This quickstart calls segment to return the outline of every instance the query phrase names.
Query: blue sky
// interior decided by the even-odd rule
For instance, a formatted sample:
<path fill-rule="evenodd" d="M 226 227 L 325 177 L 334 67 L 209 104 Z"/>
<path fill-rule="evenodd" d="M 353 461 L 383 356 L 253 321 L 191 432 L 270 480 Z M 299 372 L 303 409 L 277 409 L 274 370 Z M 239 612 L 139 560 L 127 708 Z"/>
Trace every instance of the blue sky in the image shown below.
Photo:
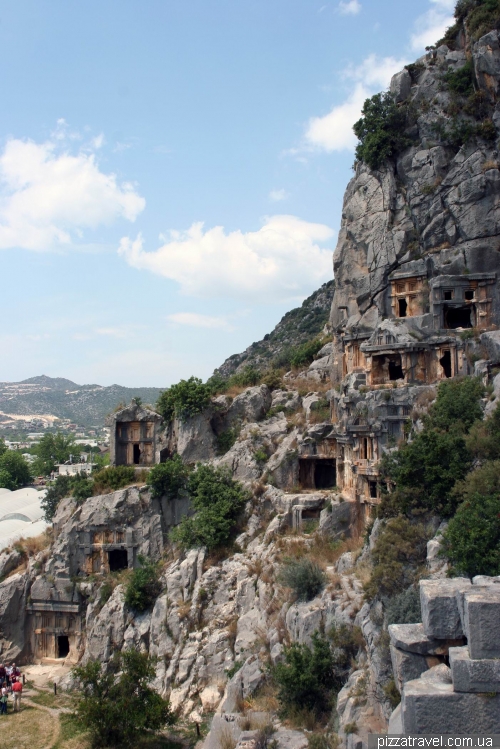
<path fill-rule="evenodd" d="M 332 255 L 340 222 L 343 193 L 350 177 L 355 141 L 351 128 L 366 97 L 387 87 L 392 74 L 423 53 L 425 45 L 437 40 L 450 21 L 455 0 L 318 0 L 103 0 L 97 1 L 4 0 L 0 12 L 0 101 L 0 269 L 3 322 L 0 337 L 0 381 L 20 380 L 39 374 L 67 377 L 81 383 L 165 386 L 192 374 L 205 378 L 231 353 L 239 352 L 271 330 L 284 313 L 332 277 Z"/>

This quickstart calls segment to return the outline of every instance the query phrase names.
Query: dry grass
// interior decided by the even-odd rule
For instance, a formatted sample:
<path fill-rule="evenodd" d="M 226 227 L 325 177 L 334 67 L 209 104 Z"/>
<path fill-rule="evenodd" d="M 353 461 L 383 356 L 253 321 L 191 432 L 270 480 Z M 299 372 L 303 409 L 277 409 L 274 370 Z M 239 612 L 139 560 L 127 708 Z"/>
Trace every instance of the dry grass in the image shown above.
<path fill-rule="evenodd" d="M 51 740 L 55 741 L 59 728 L 57 720 L 49 713 L 24 704 L 19 714 L 10 713 L 13 706 L 9 705 L 9 712 L 7 716 L 2 716 L 1 725 L 2 742 L 4 746 L 16 747 L 16 749 L 42 749 L 48 745 Z"/>
<path fill-rule="evenodd" d="M 184 621 L 189 615 L 191 610 L 191 600 L 184 601 L 180 598 L 177 603 L 178 609 L 178 614 L 180 621 Z"/>
<path fill-rule="evenodd" d="M 36 704 L 39 705 L 51 708 L 65 708 L 69 707 L 73 704 L 73 700 L 68 694 L 60 693 L 58 695 L 54 695 L 52 691 L 38 690 L 32 694 L 30 689 L 29 699 Z"/>
<path fill-rule="evenodd" d="M 233 650 L 237 634 L 238 621 L 238 617 L 236 616 L 230 620 L 228 624 L 227 629 L 229 645 L 230 649 Z"/>
<path fill-rule="evenodd" d="M 265 682 L 263 686 L 258 689 L 249 699 L 250 707 L 254 711 L 269 713 L 276 713 L 279 708 L 279 703 L 276 695 L 277 693 L 276 688 L 269 682 Z"/>
<path fill-rule="evenodd" d="M 310 425 L 311 424 L 333 423 L 331 417 L 330 408 L 326 408 L 324 409 L 315 410 L 310 412 L 309 421 Z"/>
<path fill-rule="evenodd" d="M 220 749 L 235 749 L 237 742 L 232 733 L 231 728 L 225 727 L 220 731 L 219 738 L 219 745 Z"/>
<path fill-rule="evenodd" d="M 497 161 L 493 160 L 487 160 L 483 163 L 482 168 L 482 172 L 484 173 L 489 170 L 495 169 L 499 170 L 499 165 Z"/>
<path fill-rule="evenodd" d="M 13 544 L 13 548 L 24 556 L 26 557 L 30 557 L 34 556 L 45 549 L 49 547 L 52 541 L 52 529 L 48 529 L 38 536 L 29 538 L 20 538 Z"/>
<path fill-rule="evenodd" d="M 263 560 L 260 558 L 255 559 L 257 560 L 250 561 L 246 563 L 247 568 L 250 575 L 256 575 L 258 579 L 261 575 L 263 568 Z"/>

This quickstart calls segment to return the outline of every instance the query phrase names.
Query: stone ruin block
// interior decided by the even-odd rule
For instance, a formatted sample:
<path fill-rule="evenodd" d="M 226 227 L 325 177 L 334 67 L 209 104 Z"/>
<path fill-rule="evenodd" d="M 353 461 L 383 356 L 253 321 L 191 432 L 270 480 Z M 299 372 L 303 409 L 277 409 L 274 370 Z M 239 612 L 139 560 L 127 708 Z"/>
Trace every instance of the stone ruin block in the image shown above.
<path fill-rule="evenodd" d="M 459 692 L 454 691 L 451 676 L 447 678 L 433 678 L 432 673 L 440 669 L 438 676 L 443 676 L 444 670 L 449 671 L 444 664 L 428 672 L 420 678 L 406 683 L 402 695 L 402 719 L 403 735 L 440 734 L 466 735 L 475 734 L 500 734 L 500 694 L 491 695 Z"/>
<path fill-rule="evenodd" d="M 400 692 L 402 691 L 403 685 L 410 681 L 418 678 L 432 667 L 438 665 L 440 661 L 436 656 L 426 656 L 402 650 L 394 646 L 391 641 L 390 648 L 391 658 L 395 682 Z"/>
<path fill-rule="evenodd" d="M 425 633 L 423 623 L 416 623 L 414 624 L 397 624 L 389 625 L 388 630 L 391 639 L 391 643 L 394 647 L 407 652 L 423 655 L 428 655 L 443 656 L 447 655 L 450 647 L 462 646 L 465 642 L 464 638 L 441 640 L 428 637 Z"/>
<path fill-rule="evenodd" d="M 483 587 L 479 589 L 475 587 L 468 591 L 464 595 L 465 619 L 465 628 L 467 636 L 470 656 L 472 660 L 500 658 L 500 590 L 496 590 L 496 586 Z"/>
<path fill-rule="evenodd" d="M 425 633 L 429 638 L 442 639 L 457 639 L 464 635 L 457 596 L 473 586 L 468 578 L 456 578 L 447 580 L 420 580 L 420 594 L 423 626 Z"/>
<path fill-rule="evenodd" d="M 486 659 L 474 660 L 469 657 L 469 647 L 464 647 L 450 648 L 449 655 L 454 690 L 458 692 L 481 693 L 487 693 L 500 692 L 500 660 L 492 659 Z"/>

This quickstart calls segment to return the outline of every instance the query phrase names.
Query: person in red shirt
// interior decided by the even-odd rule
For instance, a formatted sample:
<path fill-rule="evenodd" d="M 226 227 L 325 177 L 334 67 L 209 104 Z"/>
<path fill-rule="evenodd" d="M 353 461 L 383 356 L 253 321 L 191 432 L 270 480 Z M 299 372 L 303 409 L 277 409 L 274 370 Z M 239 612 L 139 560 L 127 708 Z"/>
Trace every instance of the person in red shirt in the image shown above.
<path fill-rule="evenodd" d="M 14 699 L 13 706 L 14 712 L 20 712 L 21 702 L 22 688 L 22 684 L 20 680 L 15 680 L 12 685 L 13 701 Z"/>

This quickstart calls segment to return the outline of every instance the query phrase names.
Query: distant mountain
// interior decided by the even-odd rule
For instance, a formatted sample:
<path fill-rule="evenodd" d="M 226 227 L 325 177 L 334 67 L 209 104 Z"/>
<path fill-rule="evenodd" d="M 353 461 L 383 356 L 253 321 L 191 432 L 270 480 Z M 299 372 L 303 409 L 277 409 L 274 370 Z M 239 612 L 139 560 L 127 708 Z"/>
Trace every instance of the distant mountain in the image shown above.
<path fill-rule="evenodd" d="M 63 378 L 53 378 L 43 375 L 15 383 L 0 382 L 0 412 L 16 415 L 51 415 L 71 421 L 83 426 L 102 426 L 106 415 L 115 409 L 119 403 L 127 403 L 134 397 L 139 396 L 144 403 L 155 404 L 161 391 L 157 388 L 129 388 L 117 385 L 105 387 L 96 384 L 80 385 Z"/>
<path fill-rule="evenodd" d="M 334 280 L 324 284 L 303 302 L 301 306 L 293 309 L 284 316 L 271 333 L 264 336 L 263 340 L 251 344 L 244 352 L 230 356 L 216 371 L 225 377 L 252 365 L 258 369 L 267 369 L 272 363 L 285 349 L 297 346 L 313 339 L 319 335 L 329 320 L 334 290 Z"/>

